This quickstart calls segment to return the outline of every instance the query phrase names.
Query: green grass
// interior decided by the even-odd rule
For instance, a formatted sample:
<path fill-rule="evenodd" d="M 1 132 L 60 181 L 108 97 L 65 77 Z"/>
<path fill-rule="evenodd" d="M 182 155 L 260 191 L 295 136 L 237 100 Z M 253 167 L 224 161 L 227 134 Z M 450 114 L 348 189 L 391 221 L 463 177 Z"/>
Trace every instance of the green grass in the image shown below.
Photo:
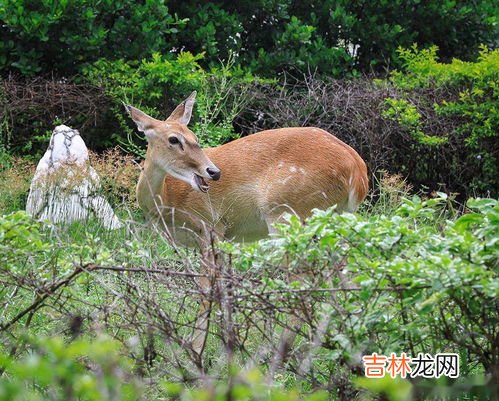
<path fill-rule="evenodd" d="M 224 307 L 214 306 L 211 329 L 203 359 L 206 376 L 200 372 L 187 347 L 200 300 L 195 277 L 203 260 L 198 251 L 173 248 L 163 233 L 145 222 L 134 204 L 115 204 L 115 210 L 126 226 L 110 232 L 93 219 L 64 226 L 36 223 L 20 213 L 0 220 L 1 263 L 0 276 L 3 286 L 0 290 L 1 324 L 8 322 L 43 296 L 48 295 L 40 307 L 25 315 L 0 334 L 0 370 L 6 359 L 28 371 L 23 358 L 35 354 L 59 370 L 44 339 L 59 335 L 68 348 L 76 341 L 88 342 L 88 357 L 64 362 L 66 366 L 92 358 L 92 344 L 98 344 L 104 336 L 117 342 L 119 359 L 112 364 L 125 363 L 129 383 L 136 381 L 147 399 L 170 399 L 168 395 L 180 390 L 182 399 L 212 399 L 209 394 L 220 394 L 223 400 L 233 383 L 241 386 L 239 400 L 247 393 L 258 399 L 277 399 L 313 393 L 321 400 L 320 388 L 329 390 L 326 398 L 333 400 L 373 398 L 356 387 L 354 378 L 362 375 L 357 361 L 360 354 L 377 350 L 408 351 L 409 344 L 417 350 L 458 352 L 464 356 L 474 352 L 472 341 L 459 346 L 441 336 L 439 318 L 433 311 L 441 311 L 458 334 L 464 326 L 480 334 L 478 340 L 485 349 L 490 346 L 485 333 L 497 317 L 492 311 L 498 264 L 490 257 L 494 255 L 493 228 L 497 222 L 490 201 L 475 202 L 480 211 L 463 216 L 450 199 L 404 200 L 410 188 L 398 178 L 386 176 L 378 182 L 376 196 L 365 202 L 357 216 L 318 213 L 306 227 L 293 220 L 287 225 L 280 225 L 278 238 L 243 247 L 224 243 L 220 269 L 232 266 L 239 281 L 235 282 L 234 293 L 245 296 L 233 311 L 237 334 L 245 340 L 230 360 L 227 352 Z M 292 292 L 278 297 L 279 291 L 336 288 L 339 284 L 334 261 L 348 251 L 345 270 L 363 290 L 333 294 L 317 292 L 303 298 L 315 311 L 311 326 L 304 324 L 288 363 L 274 370 L 271 363 L 291 306 Z M 483 381 L 467 398 L 452 382 L 441 383 L 452 399 L 476 399 L 487 386 L 479 360 L 474 355 L 462 368 L 476 382 Z M 50 287 L 74 273 L 78 266 L 95 265 L 107 268 L 78 273 L 70 282 L 51 292 Z M 297 267 L 311 269 L 304 283 L 288 284 L 286 277 Z M 16 383 L 22 387 L 24 379 L 7 368 L 8 374 L 0 378 L 0 401 L 5 383 Z M 398 384 L 390 381 L 388 387 L 376 389 L 395 401 Z M 453 299 L 455 291 L 475 313 L 468 317 Z M 313 345 L 313 339 L 323 318 L 328 321 L 320 343 Z M 414 288 L 403 292 L 378 291 L 382 286 Z M 300 373 L 302 357 L 311 357 L 309 370 Z M 479 252 L 482 237 L 490 240 L 490 247 Z M 117 377 L 115 371 L 100 360 L 110 378 Z M 0 215 L 14 212 L 19 203 L 0 211 Z M 43 386 L 62 389 L 54 380 Z M 224 288 L 217 298 L 225 299 L 228 289 Z M 265 376 L 252 372 L 255 364 Z M 113 399 L 87 396 L 81 399 Z M 31 380 L 42 380 L 34 372 Z M 455 290 L 444 288 L 460 283 Z M 475 314 L 485 320 L 475 322 Z M 461 257 L 469 253 L 471 260 Z"/>

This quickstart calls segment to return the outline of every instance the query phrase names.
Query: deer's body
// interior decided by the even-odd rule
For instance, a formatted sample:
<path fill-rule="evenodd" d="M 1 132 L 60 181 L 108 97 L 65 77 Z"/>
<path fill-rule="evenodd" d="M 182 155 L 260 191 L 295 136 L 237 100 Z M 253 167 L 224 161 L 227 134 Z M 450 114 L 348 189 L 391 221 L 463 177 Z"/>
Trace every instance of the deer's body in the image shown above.
<path fill-rule="evenodd" d="M 365 197 L 368 189 L 367 169 L 363 160 L 352 148 L 324 130 L 316 128 L 284 128 L 260 132 L 212 149 L 201 149 L 194 133 L 187 128 L 191 115 L 195 96 L 194 92 L 164 121 L 158 120 L 131 106 L 126 106 L 127 111 L 148 140 L 148 148 L 144 165 L 137 188 L 138 203 L 148 216 L 166 223 L 175 240 L 183 244 L 203 246 L 204 226 L 213 226 L 215 230 L 226 238 L 242 241 L 250 241 L 264 237 L 272 230 L 272 225 L 286 212 L 294 213 L 303 219 L 310 215 L 313 208 L 324 209 L 337 204 L 337 211 L 354 211 Z M 192 341 L 192 349 L 200 356 L 203 351 L 207 334 L 211 301 L 208 296 L 202 294 L 199 314 Z M 199 285 L 208 292 L 212 282 L 208 275 L 199 278 Z M 282 336 L 291 344 L 294 336 L 285 330 Z"/>
<path fill-rule="evenodd" d="M 153 188 L 152 174 L 147 158 L 137 191 L 139 203 L 148 214 L 155 215 L 160 209 L 166 222 L 172 229 L 183 227 L 196 231 L 199 218 L 215 227 L 227 238 L 242 241 L 250 241 L 262 238 L 268 235 L 270 224 L 274 222 L 285 212 L 295 213 L 303 219 L 310 215 L 312 208 L 325 209 L 336 204 L 339 211 L 354 211 L 366 195 L 368 185 L 366 164 L 353 149 L 326 131 L 316 128 L 284 128 L 260 132 L 215 148 L 203 149 L 204 153 L 223 173 L 221 179 L 210 184 L 210 190 L 206 193 L 195 191 L 185 182 L 167 175 Z M 163 207 L 151 202 L 152 192 Z M 174 230 L 183 237 L 179 230 Z"/>

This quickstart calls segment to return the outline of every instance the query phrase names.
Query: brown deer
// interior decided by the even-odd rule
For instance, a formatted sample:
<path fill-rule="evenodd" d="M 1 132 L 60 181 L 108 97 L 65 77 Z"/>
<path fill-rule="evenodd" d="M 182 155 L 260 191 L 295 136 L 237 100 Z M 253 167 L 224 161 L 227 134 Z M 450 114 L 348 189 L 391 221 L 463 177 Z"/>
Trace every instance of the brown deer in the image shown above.
<path fill-rule="evenodd" d="M 365 163 L 355 150 L 331 134 L 319 128 L 303 127 L 274 129 L 253 134 L 214 148 L 201 149 L 195 135 L 187 126 L 190 121 L 196 93 L 194 92 L 164 121 L 156 119 L 129 105 L 125 106 L 131 117 L 147 138 L 148 146 L 144 165 L 137 187 L 137 198 L 140 206 L 149 217 L 162 217 L 175 239 L 188 245 L 195 244 L 197 235 L 202 233 L 205 226 L 211 226 L 220 236 L 238 241 L 253 241 L 264 237 L 273 231 L 273 223 L 277 221 L 287 212 L 293 213 L 304 219 L 309 216 L 314 208 L 325 209 L 335 204 L 338 211 L 354 211 L 366 196 L 368 189 L 367 169 Z M 203 298 L 198 329 L 193 338 L 193 349 L 201 355 L 205 342 L 208 325 L 209 301 Z M 209 286 L 210 281 L 200 281 L 201 286 Z"/>

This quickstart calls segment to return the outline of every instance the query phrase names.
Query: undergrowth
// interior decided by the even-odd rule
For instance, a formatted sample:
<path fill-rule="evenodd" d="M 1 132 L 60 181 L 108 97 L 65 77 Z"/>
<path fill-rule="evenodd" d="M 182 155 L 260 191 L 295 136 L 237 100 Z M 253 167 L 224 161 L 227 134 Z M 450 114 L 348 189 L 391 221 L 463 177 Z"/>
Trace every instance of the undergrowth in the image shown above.
<path fill-rule="evenodd" d="M 365 400 L 384 394 L 389 400 L 442 397 L 476 399 L 490 395 L 497 367 L 495 338 L 498 304 L 497 245 L 498 201 L 487 199 L 470 200 L 465 208 L 440 193 L 426 199 L 410 195 L 411 187 L 396 176 L 384 175 L 359 213 L 338 215 L 332 210 L 315 212 L 305 226 L 291 216 L 288 223 L 277 225 L 277 235 L 257 243 L 240 245 L 224 241 L 212 256 L 177 247 L 161 232 L 142 221 L 131 195 L 136 172 L 133 161 L 110 152 L 115 180 L 109 190 L 118 195 L 113 205 L 127 227 L 109 232 L 93 219 L 63 227 L 35 221 L 12 205 L 3 210 L 0 225 L 1 332 L 0 361 L 0 399 L 102 400 L 133 399 L 298 399 Z M 458 380 L 421 381 L 396 380 L 364 381 L 360 356 L 372 352 L 385 353 L 406 351 L 414 356 L 418 352 L 457 352 L 461 358 L 461 376 Z M 200 264 L 214 259 L 221 278 L 214 289 L 210 331 L 202 368 L 189 346 L 201 289 L 197 286 Z M 278 363 L 280 334 L 293 314 L 301 321 L 295 346 L 286 362 Z M 288 281 L 289 275 L 305 279 Z M 101 161 L 93 155 L 96 169 Z M 13 192 L 19 199 L 22 189 Z M 11 171 L 0 180 L 5 183 Z"/>

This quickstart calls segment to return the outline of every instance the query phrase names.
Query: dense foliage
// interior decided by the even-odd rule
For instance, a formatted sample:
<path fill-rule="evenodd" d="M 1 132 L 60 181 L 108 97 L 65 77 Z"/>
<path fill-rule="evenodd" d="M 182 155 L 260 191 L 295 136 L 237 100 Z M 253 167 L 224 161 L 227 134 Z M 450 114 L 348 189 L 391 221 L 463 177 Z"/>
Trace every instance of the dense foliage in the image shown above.
<path fill-rule="evenodd" d="M 289 223 L 279 225 L 277 238 L 239 249 L 230 247 L 237 264 L 246 269 L 267 270 L 266 266 L 277 266 L 287 262 L 289 272 L 306 273 L 305 283 L 298 283 L 299 288 L 338 288 L 331 284 L 331 259 L 345 260 L 344 272 L 353 275 L 352 282 L 359 284 L 359 291 L 340 293 L 331 305 L 320 307 L 334 338 L 325 347 L 330 349 L 331 358 L 355 358 L 355 354 L 381 350 L 387 353 L 394 350 L 410 350 L 413 355 L 426 350 L 467 349 L 467 358 L 480 360 L 486 370 L 492 373 L 497 368 L 499 351 L 495 342 L 499 291 L 497 230 L 499 226 L 499 209 L 497 201 L 489 199 L 469 200 L 470 212 L 452 221 L 443 220 L 442 198 L 421 201 L 418 197 L 405 200 L 399 208 L 389 215 L 377 214 L 365 218 L 358 215 L 338 214 L 333 210 L 319 211 L 304 226 L 295 215 L 289 218 Z M 270 277 L 263 283 L 269 290 L 288 286 L 281 280 Z"/>
<path fill-rule="evenodd" d="M 391 98 L 387 99 L 389 108 L 384 112 L 391 118 L 395 118 L 412 133 L 421 146 L 417 148 L 424 154 L 426 149 L 436 146 L 438 157 L 444 159 L 431 168 L 431 160 L 424 156 L 420 160 L 426 170 L 422 174 L 434 178 L 441 174 L 436 170 L 445 171 L 444 163 L 449 164 L 453 180 L 469 183 L 469 190 L 483 193 L 489 191 L 496 196 L 499 192 L 499 184 L 497 180 L 499 117 L 498 105 L 499 101 L 498 87 L 499 83 L 499 51 L 489 51 L 483 47 L 476 63 L 464 62 L 456 59 L 448 64 L 438 63 L 437 58 L 437 48 L 432 48 L 420 51 L 413 49 L 399 51 L 400 57 L 404 62 L 404 72 L 392 72 L 391 80 L 401 91 L 400 100 Z M 431 90 L 446 92 L 441 99 L 421 99 L 419 109 L 435 113 L 435 118 L 456 120 L 455 125 L 447 132 L 440 132 L 440 137 L 429 137 L 420 130 L 424 123 L 422 115 L 410 101 L 411 92 Z M 452 150 L 452 156 L 441 150 L 444 145 Z"/>
<path fill-rule="evenodd" d="M 0 32 L 3 39 L 0 45 L 0 72 L 4 77 L 11 71 L 27 76 L 55 73 L 60 76 L 71 76 L 81 71 L 81 67 L 100 58 L 134 60 L 150 57 L 154 52 L 169 54 L 187 50 L 195 54 L 205 53 L 204 66 L 216 63 L 234 53 L 238 55 L 242 65 L 249 65 L 255 73 L 271 77 L 283 70 L 318 70 L 326 75 L 341 76 L 358 72 L 381 71 L 388 66 L 398 65 L 395 52 L 398 46 L 408 47 L 415 42 L 424 46 L 435 44 L 439 47 L 445 60 L 455 57 L 468 59 L 476 55 L 478 44 L 494 45 L 496 38 L 497 9 L 494 1 L 426 1 L 412 0 L 353 2 L 345 0 L 309 1 L 296 2 L 291 0 L 225 1 L 201 2 L 195 1 L 167 2 L 163 0 L 150 0 L 142 2 L 85 0 L 28 2 L 23 0 L 1 0 L 0 5 Z"/>
<path fill-rule="evenodd" d="M 18 72 L 25 76 L 43 75 L 55 73 L 60 76 L 71 76 L 78 72 L 82 66 L 101 57 L 134 59 L 149 56 L 156 51 L 168 52 L 171 48 L 167 46 L 169 36 L 173 34 L 187 22 L 174 17 L 163 0 L 142 2 L 116 1 L 112 0 L 98 1 L 93 0 L 28 2 L 21 0 L 3 0 L 0 4 L 1 35 L 3 39 L 0 45 L 0 69 L 4 76 L 10 72 Z"/>
<path fill-rule="evenodd" d="M 396 203 L 388 191 L 367 215 L 336 214 L 333 209 L 315 212 L 304 226 L 294 216 L 277 226 L 277 234 L 271 239 L 243 246 L 225 242 L 218 253 L 221 277 L 220 300 L 216 295 L 210 342 L 205 358 L 212 359 L 205 373 L 222 381 L 207 382 L 194 392 L 181 383 L 199 380 L 185 338 L 196 303 L 191 299 L 196 287 L 188 279 L 193 259 L 176 256 L 166 241 L 131 229 L 132 235 L 104 233 L 96 226 L 51 229 L 18 212 L 0 218 L 0 277 L 5 286 L 0 293 L 2 345 L 0 349 L 0 399 L 25 399 L 29 393 L 35 399 L 139 399 L 145 388 L 151 398 L 180 395 L 184 400 L 202 396 L 208 399 L 244 399 L 251 396 L 273 399 L 298 396 L 293 390 L 289 395 L 285 387 L 293 387 L 316 394 L 312 399 L 351 400 L 366 394 L 363 388 L 386 395 L 390 401 L 415 397 L 456 397 L 464 393 L 483 398 L 493 395 L 498 373 L 497 327 L 499 306 L 498 245 L 499 207 L 495 199 L 470 199 L 466 214 L 459 215 L 445 196 L 427 200 L 414 197 Z M 461 356 L 459 380 L 385 380 L 376 383 L 364 380 L 360 356 L 372 353 L 406 352 L 413 356 L 419 353 L 455 352 Z M 275 350 L 276 336 L 292 314 L 300 317 L 302 322 L 294 355 L 276 372 L 273 358 L 265 355 Z M 232 291 L 231 318 L 235 326 L 227 326 L 226 291 Z M 272 379 L 279 387 L 262 392 L 264 382 Z M 263 371 L 263 376 L 251 368 L 256 363 Z M 181 277 L 175 277 L 175 264 L 179 264 Z M 59 332 L 63 337 L 42 339 Z M 288 283 L 286 276 L 302 277 Z"/>
<path fill-rule="evenodd" d="M 132 365 L 126 357 L 119 353 L 120 346 L 118 342 L 104 336 L 92 341 L 80 339 L 67 345 L 62 337 L 44 338 L 35 338 L 27 336 L 23 340 L 32 348 L 31 353 L 22 358 L 13 358 L 7 354 L 1 353 L 0 358 L 0 369 L 9 379 L 0 379 L 0 401 L 43 400 L 64 401 L 75 400 L 102 401 L 121 400 L 126 401 L 137 400 L 140 393 L 138 383 L 134 380 L 126 380 Z M 89 371 L 87 364 L 92 364 L 94 371 Z"/>

